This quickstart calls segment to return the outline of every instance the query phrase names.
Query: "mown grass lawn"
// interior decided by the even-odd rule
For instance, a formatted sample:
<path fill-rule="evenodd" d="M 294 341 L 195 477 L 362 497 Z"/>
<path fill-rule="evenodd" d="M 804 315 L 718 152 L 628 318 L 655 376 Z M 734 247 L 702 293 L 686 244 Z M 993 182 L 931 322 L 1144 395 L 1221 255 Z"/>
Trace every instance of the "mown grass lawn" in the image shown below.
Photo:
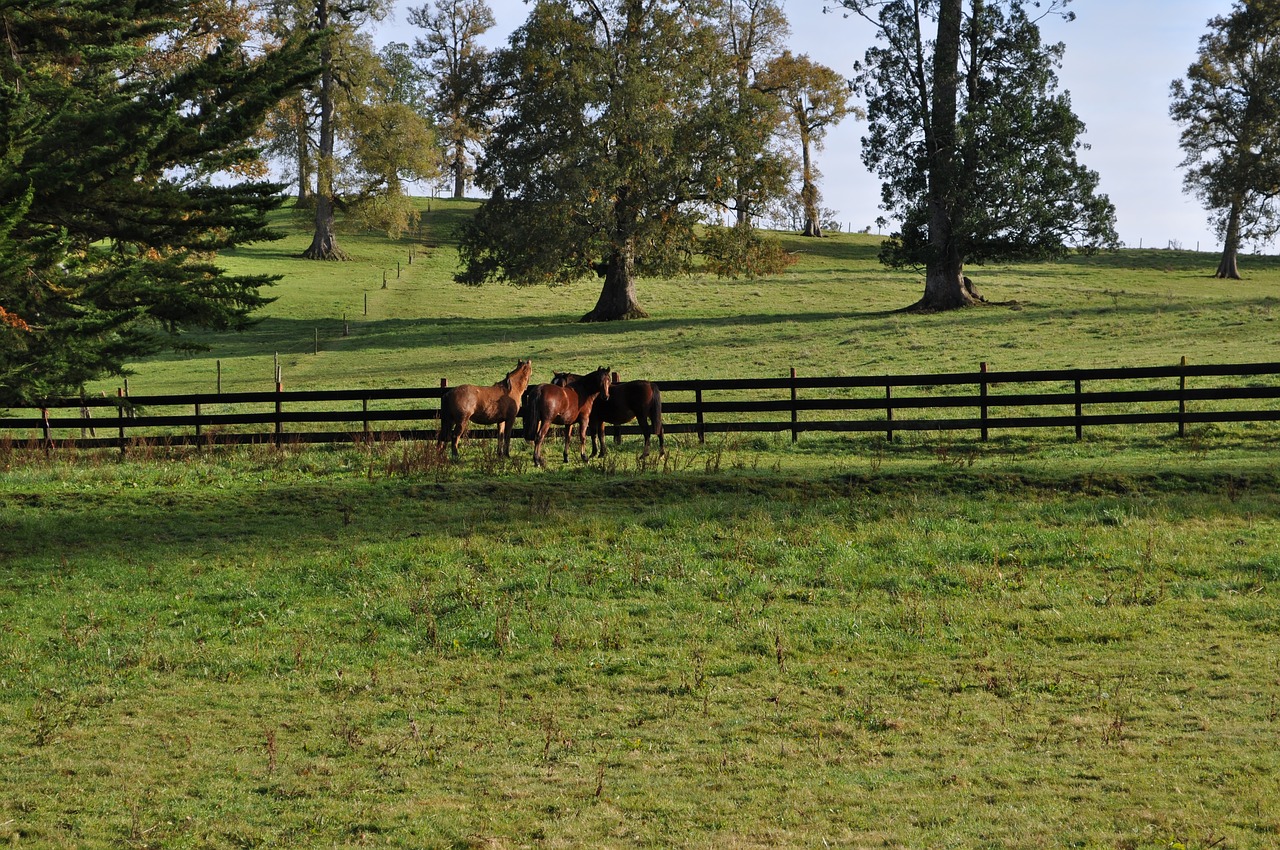
<path fill-rule="evenodd" d="M 524 446 L 506 463 L 477 442 L 455 466 L 419 445 L 43 455 L 0 446 L 0 840 L 21 847 L 535 847 L 1268 848 L 1280 845 L 1280 478 L 1275 427 L 1265 424 L 1196 428 L 1179 440 L 1165 428 L 1097 428 L 1079 442 L 1067 434 L 902 434 L 897 442 L 847 437 L 672 439 L 668 458 L 642 464 L 628 445 L 603 462 L 532 469 Z M 133 393 L 208 391 L 220 362 L 226 391 L 266 387 L 279 352 L 287 388 L 492 383 L 519 357 L 533 357 L 540 374 L 608 363 L 628 378 L 897 373 L 992 369 L 1274 360 L 1280 263 L 1246 258 L 1244 283 L 1212 282 L 1213 256 L 1148 250 L 974 272 L 992 306 L 932 318 L 893 312 L 918 296 L 918 280 L 876 266 L 874 236 L 788 241 L 800 261 L 781 279 L 643 281 L 648 321 L 601 327 L 577 324 L 596 296 L 592 283 L 557 290 L 465 289 L 453 283 L 448 228 L 467 208 L 434 202 L 412 267 L 405 242 L 351 235 L 352 264 L 302 264 L 303 233 L 226 258 L 241 269 L 286 274 L 261 325 L 246 334 L 209 338 L 210 352 L 139 363 Z"/>

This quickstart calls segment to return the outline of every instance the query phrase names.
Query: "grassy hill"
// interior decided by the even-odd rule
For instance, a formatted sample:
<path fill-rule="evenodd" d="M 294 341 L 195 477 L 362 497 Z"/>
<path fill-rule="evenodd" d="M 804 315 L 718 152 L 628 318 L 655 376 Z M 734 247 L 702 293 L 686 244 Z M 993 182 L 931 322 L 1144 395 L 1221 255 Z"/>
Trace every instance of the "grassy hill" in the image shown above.
<path fill-rule="evenodd" d="M 221 360 L 224 391 L 270 387 L 277 352 L 281 357 L 286 387 L 291 389 L 436 385 L 443 376 L 453 383 L 491 383 L 518 358 L 533 357 L 542 381 L 555 369 L 579 371 L 608 363 L 625 377 L 671 378 L 784 376 L 791 367 L 806 375 L 908 373 L 971 370 L 984 360 L 994 369 L 1166 365 L 1186 356 L 1193 363 L 1274 360 L 1280 343 L 1280 259 L 1244 258 L 1245 282 L 1214 281 L 1215 255 L 1171 251 L 1125 251 L 1049 264 L 971 268 L 970 274 L 993 305 L 957 313 L 921 317 L 896 311 L 917 298 L 923 285 L 917 273 L 887 271 L 875 260 L 879 237 L 846 233 L 820 240 L 783 236 L 798 262 L 782 276 L 752 280 L 699 277 L 640 281 L 640 298 L 653 317 L 646 321 L 585 326 L 576 321 L 594 305 L 600 286 L 591 280 L 560 288 L 466 287 L 452 281 L 458 263 L 452 233 L 473 203 L 433 200 L 424 211 L 423 231 L 395 240 L 368 234 L 347 234 L 342 242 L 355 259 L 346 263 L 317 263 L 299 258 L 310 239 L 306 223 L 282 213 L 280 224 L 291 234 L 283 241 L 242 248 L 223 257 L 231 270 L 282 275 L 260 325 L 248 333 L 203 338 L 211 350 L 196 356 L 169 356 L 139 364 L 129 383 L 136 394 L 212 390 Z M 94 388 L 113 391 L 116 381 Z"/>

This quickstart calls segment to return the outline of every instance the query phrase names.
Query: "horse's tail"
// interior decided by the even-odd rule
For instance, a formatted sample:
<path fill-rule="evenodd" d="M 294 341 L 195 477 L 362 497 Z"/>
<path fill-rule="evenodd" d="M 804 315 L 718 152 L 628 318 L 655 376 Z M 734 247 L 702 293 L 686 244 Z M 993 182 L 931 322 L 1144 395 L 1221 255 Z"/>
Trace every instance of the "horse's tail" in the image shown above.
<path fill-rule="evenodd" d="M 660 437 L 663 433 L 662 406 L 661 391 L 655 383 L 652 387 L 652 392 L 649 404 L 649 415 L 652 422 L 653 432 Z"/>
<path fill-rule="evenodd" d="M 443 443 L 450 440 L 456 417 L 456 407 L 452 402 L 453 389 L 448 389 L 441 397 L 439 420 L 439 428 L 437 434 L 437 443 Z"/>
<path fill-rule="evenodd" d="M 662 416 L 662 401 L 660 389 L 657 384 L 652 384 L 652 392 L 649 407 L 649 412 L 653 433 L 658 437 L 660 454 L 665 454 L 664 430 Z"/>
<path fill-rule="evenodd" d="M 528 441 L 536 440 L 537 433 L 537 409 L 540 392 L 537 386 L 528 388 L 522 396 L 521 407 L 521 412 L 523 416 L 524 430 L 524 438 Z"/>

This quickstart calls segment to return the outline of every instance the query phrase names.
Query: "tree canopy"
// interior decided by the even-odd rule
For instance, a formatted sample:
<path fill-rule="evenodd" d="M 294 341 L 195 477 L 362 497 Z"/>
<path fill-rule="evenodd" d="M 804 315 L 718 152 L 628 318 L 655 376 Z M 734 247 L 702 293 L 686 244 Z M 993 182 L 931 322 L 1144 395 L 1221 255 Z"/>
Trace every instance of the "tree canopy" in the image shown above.
<path fill-rule="evenodd" d="M 839 123 L 853 111 L 849 81 L 830 68 L 815 62 L 806 55 L 794 56 L 787 50 L 770 62 L 759 83 L 761 88 L 771 93 L 781 104 L 789 126 L 795 131 L 801 150 L 801 187 L 800 198 L 804 214 L 803 235 L 815 238 L 822 235 L 819 208 L 818 172 L 813 162 L 813 151 L 820 149 L 827 129 Z"/>
<path fill-rule="evenodd" d="M 279 185 L 226 178 L 258 161 L 258 152 L 247 145 L 267 111 L 314 74 L 314 37 L 293 38 L 278 49 L 252 54 L 235 40 L 186 38 L 209 28 L 182 0 L 84 0 L 76 2 L 0 2 L 6 30 L 6 49 L 0 53 L 0 130 L 7 141 L 0 162 L 0 403 L 27 401 L 75 391 L 89 380 L 124 372 L 129 359 L 185 344 L 183 330 L 243 328 L 266 299 L 259 291 L 271 278 L 227 275 L 213 262 L 216 251 L 246 242 L 274 238 L 265 215 L 279 204 Z M 155 45 L 193 44 L 192 52 L 156 63 Z"/>
<path fill-rule="evenodd" d="M 1183 127 L 1179 143 L 1184 153 L 1185 188 L 1202 200 L 1224 245 L 1216 277 L 1239 279 L 1238 254 L 1243 243 L 1270 241 L 1280 230 L 1280 2 L 1276 0 L 1237 0 L 1230 14 L 1212 18 L 1187 76 L 1171 83 L 1170 116 Z"/>
<path fill-rule="evenodd" d="M 864 139 L 863 162 L 882 179 L 882 207 L 901 227 L 884 245 L 880 256 L 887 265 L 925 268 L 925 291 L 916 308 L 932 311 L 974 304 L 979 297 L 964 275 L 964 263 L 1062 256 L 1071 246 L 1088 249 L 1115 244 L 1114 209 L 1108 198 L 1097 193 L 1098 176 L 1077 161 L 1084 125 L 1073 113 L 1068 94 L 1055 91 L 1063 46 L 1042 44 L 1037 20 L 1028 15 L 1028 5 L 1041 15 L 1062 13 L 1069 0 L 1029 3 L 1018 0 L 843 0 L 846 7 L 876 24 L 879 40 L 858 67 L 856 83 L 868 103 L 869 133 Z"/>
<path fill-rule="evenodd" d="M 737 130 L 733 99 L 737 78 L 712 17 L 676 0 L 539 0 L 529 18 L 494 59 L 494 77 L 502 111 L 477 170 L 477 183 L 492 194 L 463 233 L 461 282 L 477 284 L 493 279 L 522 285 L 563 283 L 598 273 L 604 280 L 597 306 L 583 320 L 600 321 L 644 316 L 634 287 L 637 274 L 674 275 L 690 268 L 697 250 L 697 229 L 709 210 L 728 209 L 736 187 L 732 141 Z"/>
<path fill-rule="evenodd" d="M 470 159 L 472 147 L 483 142 L 489 127 L 488 102 L 486 91 L 485 69 L 491 52 L 479 44 L 477 39 L 497 23 L 485 0 L 436 0 L 434 7 L 425 6 L 409 9 L 410 22 L 424 30 L 424 35 L 415 40 L 413 54 L 425 63 L 421 73 L 430 83 L 430 100 L 441 139 L 447 149 L 448 166 L 453 178 L 453 197 L 462 198 L 473 173 Z"/>

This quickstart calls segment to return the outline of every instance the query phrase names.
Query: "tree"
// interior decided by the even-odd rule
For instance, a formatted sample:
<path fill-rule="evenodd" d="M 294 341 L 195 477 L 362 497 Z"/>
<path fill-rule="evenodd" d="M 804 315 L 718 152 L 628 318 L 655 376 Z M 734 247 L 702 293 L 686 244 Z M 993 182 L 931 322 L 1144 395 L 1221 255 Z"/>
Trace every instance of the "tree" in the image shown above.
<path fill-rule="evenodd" d="M 728 127 L 732 123 L 731 92 L 735 77 L 712 22 L 672 0 L 543 0 L 495 59 L 494 69 L 505 111 L 489 139 L 477 171 L 477 183 L 492 193 L 465 229 L 460 246 L 463 267 L 456 279 L 473 285 L 496 279 L 520 285 L 565 283 L 595 273 L 604 278 L 599 300 L 583 321 L 626 319 L 646 316 L 637 299 L 636 274 L 673 275 L 691 268 L 697 247 L 696 228 L 709 206 L 724 206 L 735 190 Z"/>
<path fill-rule="evenodd" d="M 424 73 L 433 85 L 432 105 L 436 115 L 441 139 L 448 148 L 448 168 L 453 177 L 453 197 L 462 199 L 472 172 L 468 149 L 482 142 L 488 130 L 484 72 L 491 53 L 478 44 L 478 38 L 497 23 L 485 0 L 436 0 L 434 7 L 424 6 L 411 9 L 409 15 L 411 23 L 425 30 L 426 36 L 415 40 L 414 54 L 426 62 Z"/>
<path fill-rule="evenodd" d="M 803 235 L 810 237 L 821 237 L 819 194 L 816 183 L 816 171 L 812 161 L 812 151 L 820 148 L 827 128 L 838 123 L 851 112 L 849 82 L 832 69 L 812 61 L 807 55 L 795 56 L 786 51 L 770 63 L 759 86 L 779 99 L 800 142 L 802 187 L 800 195 L 804 211 Z"/>
<path fill-rule="evenodd" d="M 418 212 L 403 190 L 406 182 L 435 177 L 439 169 L 439 156 L 428 118 L 415 100 L 419 93 L 415 72 L 404 45 L 391 44 L 379 53 L 361 27 L 386 15 L 388 0 L 283 0 L 272 7 L 271 15 L 276 32 L 317 31 L 322 39 L 321 72 L 316 84 L 295 98 L 280 103 L 268 127 L 269 148 L 277 161 L 288 163 L 295 169 L 300 207 L 314 206 L 315 227 L 311 244 L 302 255 L 309 259 L 340 260 L 347 258 L 338 241 L 338 212 L 365 226 L 374 226 L 395 234 L 412 225 Z"/>
<path fill-rule="evenodd" d="M 335 183 L 349 216 L 363 226 L 379 228 L 395 237 L 418 221 L 417 207 L 404 189 L 407 182 L 438 177 L 440 170 L 439 146 L 415 84 L 416 74 L 406 45 L 392 44 L 375 56 L 367 38 L 356 39 L 357 50 L 348 67 L 346 95 L 339 103 L 340 133 L 346 151 Z"/>
<path fill-rule="evenodd" d="M 760 89 L 758 82 L 768 63 L 779 55 L 790 32 L 790 26 L 782 9 L 775 0 L 715 0 L 712 9 L 725 54 L 732 61 L 735 78 L 731 92 L 734 120 L 731 126 L 730 148 L 736 189 L 732 205 L 738 227 L 751 227 L 765 206 L 784 195 L 794 164 L 787 151 L 776 143 L 777 130 L 782 122 L 775 98 Z"/>
<path fill-rule="evenodd" d="M 248 52 L 239 42 L 223 40 L 159 62 L 154 47 L 199 41 L 185 38 L 204 24 L 192 6 L 178 0 L 85 0 L 74 4 L 47 1 L 3 4 L 6 48 L 0 55 L 0 132 L 7 141 L 0 159 L 0 405 L 72 392 L 90 380 L 124 373 L 127 361 L 159 350 L 189 347 L 184 330 L 244 328 L 266 299 L 259 290 L 273 281 L 269 277 L 228 275 L 214 263 L 217 250 L 277 236 L 266 225 L 266 214 L 279 205 L 279 185 L 230 178 L 258 161 L 258 152 L 247 145 L 269 108 L 314 75 L 314 40 L 299 38 L 266 53 Z"/>
<path fill-rule="evenodd" d="M 1172 82 L 1170 115 L 1182 128 L 1179 144 L 1184 152 L 1185 190 L 1198 196 L 1212 214 L 1212 220 L 1224 245 L 1215 277 L 1239 279 L 1238 254 L 1242 243 L 1270 241 L 1280 230 L 1280 3 L 1275 0 L 1237 0 L 1229 16 L 1217 16 L 1208 22 L 1209 31 L 1201 38 L 1199 51 L 1185 78 Z"/>
<path fill-rule="evenodd" d="M 972 305 L 981 299 L 964 274 L 965 262 L 1060 257 L 1072 246 L 1088 250 L 1115 244 L 1114 208 L 1106 196 L 1097 194 L 1098 176 L 1076 161 L 1084 126 L 1072 111 L 1068 94 L 1055 94 L 1063 45 L 1042 45 L 1037 21 L 1029 18 L 1024 0 L 844 0 L 845 6 L 876 24 L 880 43 L 868 51 L 854 81 L 868 102 L 869 132 L 864 139 L 863 162 L 882 179 L 882 208 L 896 217 L 901 229 L 882 245 L 881 261 L 893 267 L 924 267 L 925 292 L 913 309 L 933 311 Z M 1043 14 L 1063 14 L 1068 0 L 1042 0 Z M 925 29 L 932 21 L 936 37 L 930 40 Z"/>

